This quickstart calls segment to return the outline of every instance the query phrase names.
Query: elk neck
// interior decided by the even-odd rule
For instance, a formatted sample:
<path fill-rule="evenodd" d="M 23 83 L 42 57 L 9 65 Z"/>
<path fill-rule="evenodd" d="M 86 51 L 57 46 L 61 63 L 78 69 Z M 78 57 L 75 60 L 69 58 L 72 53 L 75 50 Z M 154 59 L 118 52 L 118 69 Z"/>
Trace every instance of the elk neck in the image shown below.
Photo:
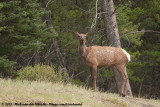
<path fill-rule="evenodd" d="M 84 57 L 87 55 L 87 45 L 86 47 L 85 42 L 81 43 L 79 43 L 78 49 L 81 56 Z"/>

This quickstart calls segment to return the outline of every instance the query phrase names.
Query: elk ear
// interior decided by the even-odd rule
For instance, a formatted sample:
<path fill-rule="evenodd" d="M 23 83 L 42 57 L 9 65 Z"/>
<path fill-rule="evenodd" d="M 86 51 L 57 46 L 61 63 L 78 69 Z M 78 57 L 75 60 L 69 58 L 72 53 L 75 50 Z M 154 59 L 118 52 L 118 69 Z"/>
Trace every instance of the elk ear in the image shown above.
<path fill-rule="evenodd" d="M 86 35 L 87 36 L 91 33 L 89 32 L 87 32 Z"/>
<path fill-rule="evenodd" d="M 79 33 L 75 31 L 74 32 L 78 37 L 79 35 Z"/>

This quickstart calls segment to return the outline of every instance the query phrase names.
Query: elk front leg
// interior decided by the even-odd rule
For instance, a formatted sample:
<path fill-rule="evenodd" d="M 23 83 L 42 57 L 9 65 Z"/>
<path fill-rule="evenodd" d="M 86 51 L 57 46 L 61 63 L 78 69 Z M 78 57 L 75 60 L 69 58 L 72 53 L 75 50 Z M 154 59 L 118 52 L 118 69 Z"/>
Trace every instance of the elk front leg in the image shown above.
<path fill-rule="evenodd" d="M 92 89 L 95 90 L 96 90 L 96 78 L 97 70 L 97 66 L 94 66 L 90 67 L 92 82 Z"/>

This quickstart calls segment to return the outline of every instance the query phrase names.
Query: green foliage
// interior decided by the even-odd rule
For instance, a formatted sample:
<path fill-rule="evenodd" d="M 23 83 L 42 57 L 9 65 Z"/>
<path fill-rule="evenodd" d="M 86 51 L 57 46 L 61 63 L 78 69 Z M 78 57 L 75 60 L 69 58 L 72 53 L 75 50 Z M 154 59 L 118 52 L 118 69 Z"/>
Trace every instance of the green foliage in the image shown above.
<path fill-rule="evenodd" d="M 1 57 L 0 58 L 0 77 L 3 76 L 1 77 L 8 76 L 14 76 L 15 75 L 15 71 L 13 69 L 13 65 L 17 64 L 16 63 L 16 62 L 11 61 L 7 59 L 7 56 L 3 56 Z"/>
<path fill-rule="evenodd" d="M 0 9 L 4 6 L 2 5 L 4 4 L 0 3 Z"/>
<path fill-rule="evenodd" d="M 146 65 L 146 63 L 138 62 L 133 61 L 133 62 L 128 64 L 127 67 L 128 76 L 131 81 L 131 82 L 135 83 L 136 82 L 142 82 L 142 80 L 143 80 L 141 76 L 142 76 L 142 74 L 140 75 L 135 75 L 138 71 L 138 73 L 141 72 L 140 68 L 143 69 L 144 69 L 144 68 Z"/>
<path fill-rule="evenodd" d="M 7 59 L 9 61 L 14 61 L 21 65 L 24 60 L 25 55 L 29 57 L 33 57 L 29 55 L 36 50 L 44 48 L 48 42 L 50 42 L 54 35 L 55 30 L 53 28 L 49 28 L 49 30 L 44 24 L 42 18 L 47 12 L 42 8 L 41 7 L 37 0 L 13 0 L 5 1 L 7 0 L 2 0 L 0 4 L 0 51 L 0 56 L 8 56 Z M 52 30 L 53 34 L 51 32 Z M 4 72 L 6 72 L 5 69 Z"/>
<path fill-rule="evenodd" d="M 108 70 L 107 68 L 107 70 L 104 68 L 101 73 L 100 75 L 105 78 L 108 77 L 113 77 L 114 75 L 113 70 Z"/>
<path fill-rule="evenodd" d="M 58 82 L 63 81 L 64 77 L 64 74 L 63 74 L 61 69 L 58 69 L 58 71 L 54 71 L 56 70 L 52 67 L 47 65 L 43 65 L 42 63 L 42 65 L 38 64 L 39 65 L 36 65 L 33 67 L 30 66 L 26 67 L 23 68 L 18 71 L 16 72 L 18 72 L 18 76 L 17 79 L 24 80 L 35 81 L 39 81 L 54 82 Z"/>
<path fill-rule="evenodd" d="M 134 21 L 136 21 L 138 18 L 138 16 L 144 14 L 144 12 L 145 10 L 140 7 L 136 7 L 130 14 L 130 19 Z"/>
<path fill-rule="evenodd" d="M 136 23 L 140 21 L 141 21 L 141 26 L 139 27 L 143 28 L 146 28 L 151 29 L 151 28 L 155 30 L 158 29 L 160 29 L 159 22 L 160 19 L 159 14 L 160 9 L 159 4 L 160 1 L 158 0 L 144 0 L 140 2 L 136 5 L 138 6 L 134 8 L 130 17 L 131 17 L 131 20 Z"/>
<path fill-rule="evenodd" d="M 129 75 L 130 73 L 129 77 L 129 78 L 132 82 L 133 83 L 138 82 L 142 82 L 143 80 L 143 79 L 137 76 L 130 76 L 131 75 L 135 74 L 130 72 Z"/>
<path fill-rule="evenodd" d="M 80 82 L 80 79 L 71 79 L 71 83 L 75 85 L 82 86 L 84 84 L 81 80 Z"/>
<path fill-rule="evenodd" d="M 136 49 L 137 47 L 141 46 L 142 42 L 142 40 L 140 38 L 143 34 L 144 33 L 132 34 L 124 36 L 123 35 L 128 33 L 138 31 L 139 24 L 135 25 L 133 25 L 133 22 L 129 19 L 131 19 L 130 14 L 133 14 L 133 11 L 131 9 L 131 3 L 129 2 L 124 5 L 118 5 L 117 10 L 117 20 L 119 32 L 121 39 L 122 44 L 123 46 L 122 45 L 123 48 L 127 46 L 128 48 L 128 45 L 132 45 L 133 46 L 132 49 Z"/>
<path fill-rule="evenodd" d="M 2 39 L 1 38 L 1 43 L 5 44 L 4 47 L 5 48 L 11 47 L 9 48 L 11 49 L 6 51 L 9 52 L 13 52 L 14 49 L 14 53 L 12 54 L 16 54 L 20 52 L 27 53 L 32 51 L 33 50 L 40 49 L 43 45 L 36 42 L 39 41 L 43 43 L 44 39 L 42 41 L 42 37 L 46 37 L 45 36 L 47 35 L 50 36 L 49 32 L 46 31 L 42 21 L 42 16 L 44 15 L 44 11 L 43 10 L 40 6 L 38 2 L 35 0 L 22 1 L 20 0 L 13 0 L 9 1 L 4 1 L 2 2 L 3 6 L 1 9 L 1 20 L 0 24 L 3 29 L 1 29 L 1 31 L 0 35 Z M 48 38 L 45 39 L 47 41 Z"/>

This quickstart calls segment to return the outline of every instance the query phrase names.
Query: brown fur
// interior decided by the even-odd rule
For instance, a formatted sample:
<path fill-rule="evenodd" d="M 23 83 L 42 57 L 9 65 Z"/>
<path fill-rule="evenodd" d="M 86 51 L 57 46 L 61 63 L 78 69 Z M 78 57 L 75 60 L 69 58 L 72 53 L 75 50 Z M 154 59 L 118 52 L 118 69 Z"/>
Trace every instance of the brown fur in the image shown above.
<path fill-rule="evenodd" d="M 85 43 L 86 41 L 86 35 L 87 37 L 89 33 L 85 34 L 80 34 L 77 32 L 74 33 L 79 37 L 79 52 L 81 56 L 82 56 L 86 63 L 90 68 L 92 80 L 92 89 L 95 90 L 96 90 L 96 81 L 97 67 L 113 67 L 115 66 L 121 75 L 123 79 L 122 89 L 121 91 L 121 95 L 124 96 L 126 95 L 126 85 L 128 78 L 126 74 L 124 72 L 126 66 L 128 62 L 127 56 L 125 54 L 122 50 L 121 48 L 110 47 L 104 46 L 94 46 L 86 47 Z"/>

